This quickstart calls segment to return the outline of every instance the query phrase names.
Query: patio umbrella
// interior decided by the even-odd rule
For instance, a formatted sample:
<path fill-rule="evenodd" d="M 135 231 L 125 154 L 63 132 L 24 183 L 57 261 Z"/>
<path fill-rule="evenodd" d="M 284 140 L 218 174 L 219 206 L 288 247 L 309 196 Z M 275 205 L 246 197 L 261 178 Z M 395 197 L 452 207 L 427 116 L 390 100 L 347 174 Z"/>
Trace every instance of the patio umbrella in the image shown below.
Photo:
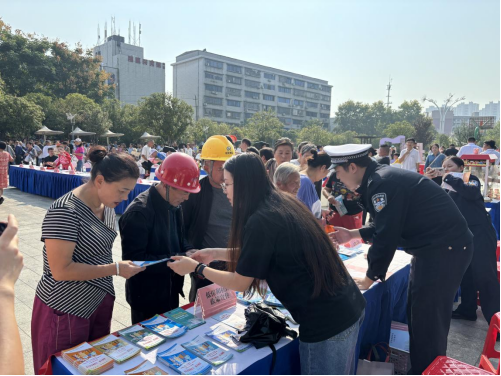
<path fill-rule="evenodd" d="M 61 131 L 56 131 L 52 130 L 45 126 L 42 127 L 42 128 L 35 132 L 35 134 L 44 136 L 44 143 L 47 135 L 55 135 L 65 133 Z"/>
<path fill-rule="evenodd" d="M 72 131 L 74 132 L 69 133 L 70 135 L 77 136 L 85 136 L 93 135 L 97 134 L 94 132 L 90 132 L 84 131 L 78 127 L 77 127 Z"/>
<path fill-rule="evenodd" d="M 109 138 L 114 137 L 120 137 L 125 135 L 122 133 L 115 133 L 109 130 L 100 136 L 102 137 L 106 137 L 107 139 L 107 143 L 109 146 Z"/>
<path fill-rule="evenodd" d="M 142 136 L 141 135 L 140 139 L 156 139 L 161 137 L 162 136 L 157 136 L 151 135 L 147 132 L 144 132 Z"/>

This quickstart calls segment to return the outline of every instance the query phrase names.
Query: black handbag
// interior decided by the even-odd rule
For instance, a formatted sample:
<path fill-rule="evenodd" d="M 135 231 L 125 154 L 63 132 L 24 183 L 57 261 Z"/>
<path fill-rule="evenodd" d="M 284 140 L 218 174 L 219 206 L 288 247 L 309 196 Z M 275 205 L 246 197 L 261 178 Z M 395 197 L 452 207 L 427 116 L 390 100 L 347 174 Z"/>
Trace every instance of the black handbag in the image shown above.
<path fill-rule="evenodd" d="M 294 339 L 298 336 L 297 332 L 291 329 L 286 322 L 286 317 L 278 310 L 263 303 L 255 303 L 245 309 L 246 325 L 243 334 L 239 337 L 239 341 L 245 343 L 252 343 L 256 349 L 259 349 L 268 346 L 271 348 L 273 354 L 272 359 L 272 363 L 270 369 L 272 375 L 276 360 L 276 350 L 274 346 L 282 337 L 287 336 Z"/>

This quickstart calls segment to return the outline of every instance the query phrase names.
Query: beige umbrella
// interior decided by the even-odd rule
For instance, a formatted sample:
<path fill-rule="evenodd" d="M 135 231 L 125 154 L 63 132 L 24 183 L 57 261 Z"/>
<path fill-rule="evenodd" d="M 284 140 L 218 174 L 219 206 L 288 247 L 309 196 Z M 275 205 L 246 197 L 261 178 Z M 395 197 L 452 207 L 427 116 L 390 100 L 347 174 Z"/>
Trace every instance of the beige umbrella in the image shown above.
<path fill-rule="evenodd" d="M 76 127 L 70 134 L 70 135 L 77 136 L 85 136 L 94 135 L 97 133 L 93 132 L 90 132 L 84 131 L 78 127 Z"/>
<path fill-rule="evenodd" d="M 54 135 L 61 134 L 65 133 L 61 131 L 56 131 L 52 130 L 45 126 L 42 127 L 42 128 L 35 132 L 35 134 L 44 136 L 44 143 L 47 135 Z"/>
<path fill-rule="evenodd" d="M 107 143 L 109 146 L 109 138 L 114 137 L 120 137 L 125 135 L 122 133 L 115 133 L 109 130 L 108 131 L 101 135 L 101 137 L 106 137 L 107 139 Z"/>
<path fill-rule="evenodd" d="M 147 132 L 144 132 L 142 136 L 141 135 L 140 139 L 156 139 L 162 137 L 160 136 L 156 136 L 152 135 Z"/>

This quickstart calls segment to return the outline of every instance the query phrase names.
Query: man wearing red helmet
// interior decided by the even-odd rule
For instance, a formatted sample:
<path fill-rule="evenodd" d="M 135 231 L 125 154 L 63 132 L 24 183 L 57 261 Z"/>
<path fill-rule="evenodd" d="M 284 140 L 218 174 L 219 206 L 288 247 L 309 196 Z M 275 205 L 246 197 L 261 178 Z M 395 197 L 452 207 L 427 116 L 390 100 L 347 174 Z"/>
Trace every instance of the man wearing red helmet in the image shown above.
<path fill-rule="evenodd" d="M 148 261 L 161 260 L 179 254 L 184 254 L 192 248 L 185 240 L 183 214 L 180 208 L 181 203 L 188 199 L 190 193 L 198 193 L 200 189 L 198 167 L 194 159 L 183 153 L 173 153 L 165 158 L 160 167 L 156 171 L 156 176 L 161 182 L 137 196 L 119 220 L 119 226 L 122 244 L 122 258 L 138 261 Z M 126 298 L 131 308 L 132 323 L 136 323 L 179 307 L 179 294 L 184 297 L 183 290 L 184 277 L 179 277 L 168 268 L 166 262 L 162 262 L 147 267 L 140 278 L 130 278 L 126 283 Z"/>

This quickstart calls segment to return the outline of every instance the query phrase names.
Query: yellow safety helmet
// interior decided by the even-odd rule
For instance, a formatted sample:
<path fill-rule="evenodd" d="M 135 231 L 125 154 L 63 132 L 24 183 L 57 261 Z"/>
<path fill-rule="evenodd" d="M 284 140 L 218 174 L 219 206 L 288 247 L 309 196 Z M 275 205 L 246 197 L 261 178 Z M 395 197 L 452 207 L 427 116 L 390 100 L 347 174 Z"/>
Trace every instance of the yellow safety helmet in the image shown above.
<path fill-rule="evenodd" d="M 219 135 L 214 135 L 207 139 L 207 141 L 203 144 L 201 156 L 201 160 L 225 161 L 235 155 L 235 151 L 233 146 L 228 140 L 225 136 Z"/>

